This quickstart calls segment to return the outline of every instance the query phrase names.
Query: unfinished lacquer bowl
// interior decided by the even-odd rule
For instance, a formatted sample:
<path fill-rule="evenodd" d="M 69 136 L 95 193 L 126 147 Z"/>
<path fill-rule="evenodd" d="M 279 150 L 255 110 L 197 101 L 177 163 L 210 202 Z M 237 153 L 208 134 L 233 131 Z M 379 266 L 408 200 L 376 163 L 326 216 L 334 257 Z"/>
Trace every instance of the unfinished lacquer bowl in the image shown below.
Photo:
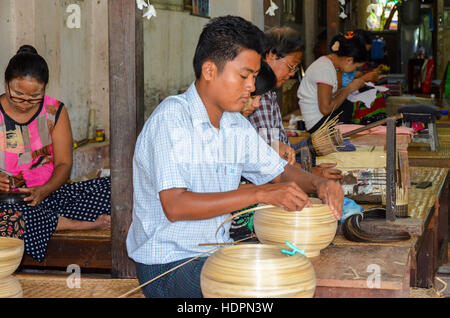
<path fill-rule="evenodd" d="M 305 207 L 303 210 L 295 212 L 289 212 L 279 208 L 268 208 L 257 211 L 254 215 L 254 226 L 256 235 L 261 243 L 268 244 L 272 244 L 285 245 L 286 240 L 296 247 L 305 251 L 306 257 L 315 257 L 320 255 L 320 251 L 328 246 L 333 240 L 337 230 L 337 221 L 327 205 L 321 204 L 314 204 L 311 208 Z"/>
<path fill-rule="evenodd" d="M 282 253 L 279 246 L 260 244 L 244 244 L 223 248 L 209 257 L 203 267 L 201 274 L 201 287 L 204 298 L 313 298 L 316 286 L 315 272 L 311 262 L 303 254 L 297 254 L 290 256 Z"/>
<path fill-rule="evenodd" d="M 23 256 L 24 250 L 24 243 L 22 240 L 14 238 L 9 238 L 1 237 L 0 240 L 0 297 L 4 298 L 7 297 L 22 297 L 22 290 L 19 282 L 15 278 L 11 276 L 16 270 L 20 264 Z"/>
<path fill-rule="evenodd" d="M 11 276 L 7 276 L 6 278 L 0 279 L 0 298 L 21 298 L 23 297 L 23 293 L 21 285 L 19 282 L 15 277 Z"/>

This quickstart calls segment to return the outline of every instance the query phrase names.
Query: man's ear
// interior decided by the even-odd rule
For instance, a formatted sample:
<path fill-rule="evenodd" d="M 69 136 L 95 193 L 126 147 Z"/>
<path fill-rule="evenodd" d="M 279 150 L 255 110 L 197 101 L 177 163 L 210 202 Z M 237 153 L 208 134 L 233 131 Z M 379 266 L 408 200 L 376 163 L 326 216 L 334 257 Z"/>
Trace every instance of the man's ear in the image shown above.
<path fill-rule="evenodd" d="M 213 61 L 208 61 L 210 60 L 206 61 L 205 61 L 202 66 L 202 77 L 207 81 L 209 81 L 213 79 L 217 76 L 218 72 L 218 69 L 216 65 Z"/>

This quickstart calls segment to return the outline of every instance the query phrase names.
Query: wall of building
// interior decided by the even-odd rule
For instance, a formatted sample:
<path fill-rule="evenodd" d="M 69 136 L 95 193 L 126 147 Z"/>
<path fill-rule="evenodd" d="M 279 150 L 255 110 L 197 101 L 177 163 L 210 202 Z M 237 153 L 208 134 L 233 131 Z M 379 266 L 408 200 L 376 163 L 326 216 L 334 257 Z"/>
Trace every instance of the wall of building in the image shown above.
<path fill-rule="evenodd" d="M 109 79 L 108 50 L 108 23 L 107 0 L 2 0 L 0 4 L 0 39 L 2 46 L 0 53 L 0 68 L 2 75 L 9 60 L 15 53 L 21 45 L 28 44 L 33 45 L 46 60 L 50 69 L 50 80 L 47 90 L 47 94 L 64 102 L 69 112 L 74 138 L 78 140 L 87 137 L 89 109 L 96 109 L 96 122 L 97 126 L 104 128 L 109 136 L 109 98 L 108 83 Z M 73 12 L 67 12 L 68 6 L 74 4 L 80 7 L 80 27 L 69 28 L 67 21 Z M 4 91 L 1 85 L 0 92 Z"/>
<path fill-rule="evenodd" d="M 187 88 L 195 79 L 193 68 L 193 59 L 198 39 L 204 25 L 210 21 L 209 19 L 191 15 L 188 11 L 179 10 L 173 5 L 170 10 L 156 3 L 157 17 L 144 21 L 144 46 L 145 88 L 145 116 L 148 117 L 159 103 L 164 98 Z M 254 23 L 263 30 L 264 24 L 263 0 L 249 0 L 245 1 L 233 0 L 210 0 L 210 17 L 215 17 L 225 15 L 238 15 Z"/>
<path fill-rule="evenodd" d="M 50 69 L 50 80 L 47 90 L 47 94 L 64 102 L 70 115 L 74 139 L 79 140 L 87 137 L 89 110 L 96 109 L 96 126 L 104 128 L 109 137 L 109 68 L 108 45 L 108 0 L 0 0 L 0 42 L 2 46 L 0 53 L 0 72 L 3 73 L 9 60 L 22 44 L 32 44 L 46 60 Z M 183 0 L 153 0 L 158 16 L 144 22 L 145 104 L 147 118 L 162 99 L 188 87 L 195 80 L 192 63 L 196 45 L 202 29 L 209 19 L 191 15 L 188 11 L 183 11 Z M 223 15 L 238 15 L 254 23 L 263 29 L 264 23 L 263 0 L 210 0 L 210 16 L 215 17 Z M 78 5 L 80 9 L 81 24 L 79 28 L 69 28 L 68 21 L 74 12 L 67 12 L 69 5 Z M 4 90 L 1 84 L 0 93 Z"/>

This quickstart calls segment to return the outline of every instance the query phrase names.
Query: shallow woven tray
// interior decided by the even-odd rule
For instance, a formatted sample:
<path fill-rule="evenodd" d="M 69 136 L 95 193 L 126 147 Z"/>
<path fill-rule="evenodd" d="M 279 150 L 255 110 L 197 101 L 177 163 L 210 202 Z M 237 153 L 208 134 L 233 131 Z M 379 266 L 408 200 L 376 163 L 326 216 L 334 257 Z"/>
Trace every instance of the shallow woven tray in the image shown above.
<path fill-rule="evenodd" d="M 139 286 L 138 279 L 119 279 L 97 278 L 81 278 L 80 288 L 76 288 L 70 289 L 67 284 L 67 276 L 40 275 L 28 274 L 18 274 L 13 276 L 18 279 L 22 286 L 23 294 L 23 298 L 116 298 Z M 130 298 L 145 298 L 141 290 L 127 297 Z"/>

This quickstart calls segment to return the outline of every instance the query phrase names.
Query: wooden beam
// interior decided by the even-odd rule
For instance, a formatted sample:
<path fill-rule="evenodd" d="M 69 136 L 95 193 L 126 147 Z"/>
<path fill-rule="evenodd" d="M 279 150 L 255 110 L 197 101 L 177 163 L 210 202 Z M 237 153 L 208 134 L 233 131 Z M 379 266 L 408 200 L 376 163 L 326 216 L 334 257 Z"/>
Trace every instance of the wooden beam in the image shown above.
<path fill-rule="evenodd" d="M 397 161 L 396 157 L 397 153 L 396 140 L 396 120 L 389 118 L 387 120 L 386 147 L 386 220 L 395 221 L 395 217 L 396 193 L 396 187 Z"/>
<path fill-rule="evenodd" d="M 339 2 L 335 0 L 327 0 L 327 48 L 330 43 L 333 37 L 339 33 L 339 28 L 340 24 L 339 17 Z"/>
<path fill-rule="evenodd" d="M 108 1 L 109 19 L 110 92 L 111 161 L 111 206 L 112 218 L 111 235 L 112 277 L 117 278 L 136 278 L 135 265 L 128 255 L 125 242 L 132 217 L 133 196 L 132 173 L 132 161 L 136 139 L 143 123 L 143 100 L 144 96 L 143 85 L 143 22 L 142 13 L 137 9 L 135 1 L 125 0 L 112 0 Z"/>

